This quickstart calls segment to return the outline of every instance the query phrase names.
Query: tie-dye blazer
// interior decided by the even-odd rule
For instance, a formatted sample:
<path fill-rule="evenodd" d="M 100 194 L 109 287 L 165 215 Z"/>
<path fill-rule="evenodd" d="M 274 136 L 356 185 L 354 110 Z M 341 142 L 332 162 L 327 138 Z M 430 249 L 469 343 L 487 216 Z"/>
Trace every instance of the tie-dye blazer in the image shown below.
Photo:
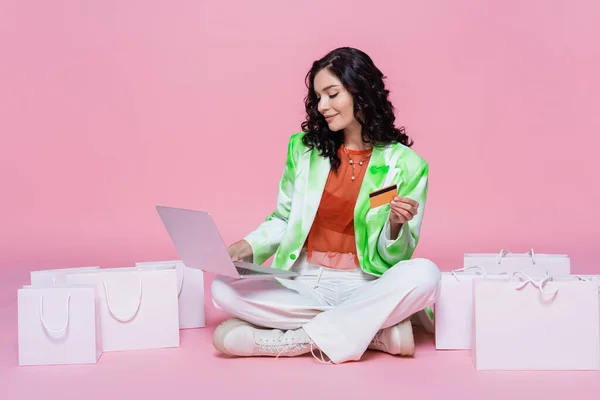
<path fill-rule="evenodd" d="M 400 261 L 410 259 L 418 243 L 426 201 L 428 186 L 428 164 L 412 149 L 400 144 L 393 144 L 385 147 L 375 147 L 369 160 L 354 211 L 354 220 L 357 254 L 362 269 L 367 273 L 379 276 Z M 276 208 L 256 229 L 245 237 L 253 249 L 253 262 L 261 264 L 275 254 L 271 267 L 289 270 L 302 249 L 315 217 L 330 169 L 329 159 L 319 155 L 317 149 L 310 150 L 302 143 L 303 131 L 293 135 L 289 141 L 287 159 L 279 185 Z M 411 198 L 419 202 L 418 215 L 403 226 L 396 240 L 390 240 L 389 225 L 390 205 L 386 204 L 376 208 L 370 209 L 369 193 L 394 183 L 398 185 L 399 196 Z"/>

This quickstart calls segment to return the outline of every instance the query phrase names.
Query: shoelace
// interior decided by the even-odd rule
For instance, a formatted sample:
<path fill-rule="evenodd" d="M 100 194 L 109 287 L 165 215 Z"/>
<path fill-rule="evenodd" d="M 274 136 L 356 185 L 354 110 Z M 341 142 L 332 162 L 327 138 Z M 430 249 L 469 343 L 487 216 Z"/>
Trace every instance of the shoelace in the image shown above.
<path fill-rule="evenodd" d="M 268 354 L 273 353 L 277 353 L 276 359 L 280 357 L 283 353 L 291 351 L 298 351 L 305 350 L 310 344 L 310 351 L 314 359 L 323 364 L 332 364 L 332 360 L 325 360 L 325 356 L 322 350 L 321 350 L 312 343 L 308 343 L 294 342 L 283 341 L 283 343 L 279 341 L 273 340 L 274 344 L 268 343 L 263 343 L 259 344 L 259 349 L 264 353 Z M 320 353 L 320 357 L 315 354 L 315 348 Z"/>
<path fill-rule="evenodd" d="M 277 353 L 276 359 L 282 354 L 286 352 L 296 351 L 300 351 L 306 349 L 308 345 L 307 343 L 295 343 L 283 342 L 285 343 L 267 344 L 260 344 L 259 349 L 264 353 Z"/>
<path fill-rule="evenodd" d="M 373 339 L 372 338 L 371 344 L 377 346 L 381 346 L 385 347 L 382 341 L 381 340 L 382 330 L 380 330 L 380 332 L 379 330 Z"/>
<path fill-rule="evenodd" d="M 313 357 L 316 360 L 320 363 L 323 364 L 331 364 L 334 363 L 330 360 L 325 361 L 325 356 L 322 350 L 315 346 L 311 343 L 310 346 L 310 350 Z M 314 349 L 318 350 L 320 354 L 320 358 L 314 353 Z"/>

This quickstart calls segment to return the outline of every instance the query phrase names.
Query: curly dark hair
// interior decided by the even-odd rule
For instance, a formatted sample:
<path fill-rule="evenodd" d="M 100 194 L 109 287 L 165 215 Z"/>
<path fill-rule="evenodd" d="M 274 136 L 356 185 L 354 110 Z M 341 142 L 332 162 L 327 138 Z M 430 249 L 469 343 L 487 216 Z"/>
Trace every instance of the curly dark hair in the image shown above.
<path fill-rule="evenodd" d="M 318 110 L 319 101 L 314 89 L 314 79 L 318 72 L 325 69 L 337 77 L 352 96 L 354 104 L 354 113 L 356 120 L 362 125 L 362 138 L 365 143 L 369 142 L 374 146 L 384 146 L 394 142 L 398 142 L 409 147 L 413 145 L 413 141 L 406 135 L 404 127 L 397 128 L 394 124 L 396 118 L 394 114 L 394 108 L 388 97 L 389 91 L 385 87 L 384 81 L 385 77 L 367 54 L 357 49 L 346 47 L 341 47 L 330 52 L 322 58 L 314 62 L 305 79 L 308 93 L 305 99 L 306 119 L 301 125 L 304 133 L 303 142 L 309 149 L 317 148 L 322 156 L 329 158 L 333 170 L 337 171 L 341 162 L 338 155 L 338 151 L 343 142 L 343 132 L 334 132 L 330 130 L 326 121 L 323 116 Z"/>

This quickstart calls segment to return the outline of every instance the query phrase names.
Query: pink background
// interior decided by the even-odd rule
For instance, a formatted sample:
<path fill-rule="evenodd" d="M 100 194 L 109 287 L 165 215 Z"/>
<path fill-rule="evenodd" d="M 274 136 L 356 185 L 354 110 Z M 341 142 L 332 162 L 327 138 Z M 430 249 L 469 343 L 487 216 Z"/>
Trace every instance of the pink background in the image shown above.
<path fill-rule="evenodd" d="M 444 270 L 460 266 L 463 252 L 527 251 L 569 253 L 575 272 L 597 272 L 593 250 L 597 244 L 600 190 L 597 185 L 600 75 L 599 30 L 593 26 L 600 11 L 596 1 L 503 1 L 345 2 L 217 1 L 4 1 L 0 6 L 0 133 L 0 173 L 1 181 L 0 268 L 32 269 L 82 265 L 121 266 L 144 260 L 177 257 L 153 206 L 160 204 L 212 211 L 228 244 L 253 229 L 273 209 L 289 136 L 299 130 L 303 116 L 304 76 L 313 61 L 335 47 L 345 45 L 358 47 L 370 54 L 387 76 L 399 120 L 416 143 L 414 148 L 431 164 L 430 196 L 417 255 L 430 258 Z"/>
<path fill-rule="evenodd" d="M 386 75 L 400 122 L 416 142 L 415 148 L 431 165 L 430 197 L 417 256 L 432 258 L 444 271 L 461 265 L 463 252 L 527 251 L 569 253 L 574 272 L 596 272 L 600 190 L 597 183 L 600 88 L 600 5 L 594 0 L 316 1 L 226 1 L 4 0 L 0 2 L 0 366 L 0 392 L 5 399 L 62 398 L 122 398 L 129 388 L 145 399 L 200 398 L 322 398 L 336 392 L 342 399 L 387 398 L 390 391 L 406 398 L 438 399 L 456 391 L 459 398 L 530 398 L 532 390 L 548 398 L 597 398 L 600 382 L 598 373 L 476 372 L 467 353 L 435 351 L 432 338 L 417 335 L 417 358 L 406 360 L 370 351 L 362 362 L 333 366 L 316 365 L 311 356 L 294 359 L 229 359 L 216 353 L 211 342 L 212 331 L 226 316 L 212 307 L 207 290 L 207 328 L 181 331 L 181 348 L 104 354 L 97 365 L 17 368 L 17 288 L 27 282 L 29 270 L 84 265 L 127 266 L 139 261 L 178 257 L 155 211 L 156 203 L 212 211 L 228 244 L 253 229 L 273 209 L 289 136 L 299 130 L 303 118 L 304 76 L 313 61 L 337 46 L 352 45 L 368 52 Z"/>

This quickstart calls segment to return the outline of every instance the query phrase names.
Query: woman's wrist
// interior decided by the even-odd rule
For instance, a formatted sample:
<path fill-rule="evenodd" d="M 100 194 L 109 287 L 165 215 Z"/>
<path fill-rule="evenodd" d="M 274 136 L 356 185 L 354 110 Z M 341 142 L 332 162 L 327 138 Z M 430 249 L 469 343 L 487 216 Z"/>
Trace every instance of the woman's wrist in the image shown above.
<path fill-rule="evenodd" d="M 245 259 L 243 260 L 250 259 L 251 259 L 253 255 L 253 250 L 249 242 L 244 239 L 242 239 L 238 241 L 240 248 L 239 254 L 240 258 Z"/>
<path fill-rule="evenodd" d="M 391 216 L 390 218 L 390 238 L 391 240 L 395 240 L 397 239 L 403 224 L 394 220 Z"/>

